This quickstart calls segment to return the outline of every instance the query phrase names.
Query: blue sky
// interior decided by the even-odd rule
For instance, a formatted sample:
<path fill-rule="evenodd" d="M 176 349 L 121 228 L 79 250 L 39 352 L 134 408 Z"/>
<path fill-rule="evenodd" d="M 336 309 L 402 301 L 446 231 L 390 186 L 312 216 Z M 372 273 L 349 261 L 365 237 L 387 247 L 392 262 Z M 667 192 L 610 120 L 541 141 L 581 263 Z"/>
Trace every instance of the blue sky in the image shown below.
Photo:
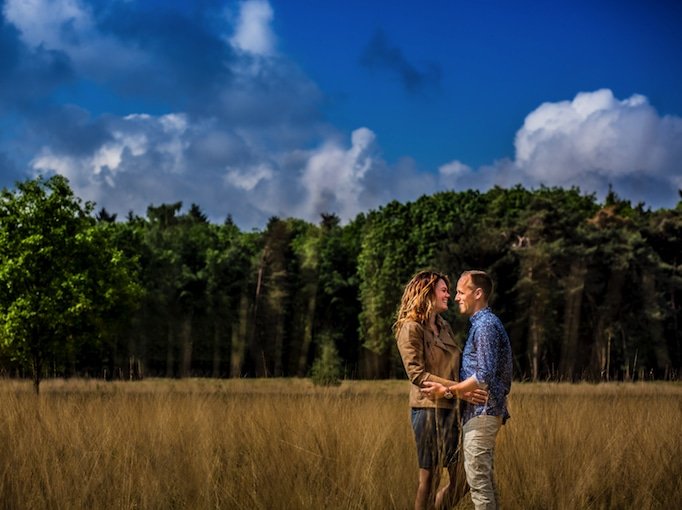
<path fill-rule="evenodd" d="M 242 229 L 261 228 L 271 215 L 318 221 L 320 212 L 335 212 L 345 221 L 394 199 L 407 201 L 442 190 L 488 189 L 492 186 L 576 186 L 601 198 L 611 184 L 620 196 L 654 208 L 675 206 L 682 183 L 682 3 L 670 1 L 532 0 L 335 1 L 273 0 L 226 1 L 214 0 L 0 0 L 0 186 L 12 187 L 15 181 L 58 172 L 68 177 L 77 195 L 123 217 L 131 210 L 144 216 L 147 206 L 171 202 L 196 203 L 216 222 L 230 214 Z"/>

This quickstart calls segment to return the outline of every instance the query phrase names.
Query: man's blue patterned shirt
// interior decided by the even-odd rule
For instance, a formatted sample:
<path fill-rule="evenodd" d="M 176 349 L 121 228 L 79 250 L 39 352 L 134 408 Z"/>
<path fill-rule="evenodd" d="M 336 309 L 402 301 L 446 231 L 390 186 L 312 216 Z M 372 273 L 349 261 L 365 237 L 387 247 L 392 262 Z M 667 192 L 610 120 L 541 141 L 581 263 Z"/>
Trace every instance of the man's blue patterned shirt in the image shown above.
<path fill-rule="evenodd" d="M 487 403 L 482 405 L 466 404 L 464 410 L 463 422 L 465 423 L 472 417 L 486 414 L 496 416 L 502 416 L 504 421 L 509 418 L 506 400 L 511 388 L 512 378 L 512 356 L 509 338 L 500 320 L 489 308 L 485 307 L 474 314 L 470 318 L 471 327 L 464 347 L 462 363 L 460 373 L 460 380 L 464 381 L 473 375 L 483 385 L 487 384 L 489 395 Z"/>

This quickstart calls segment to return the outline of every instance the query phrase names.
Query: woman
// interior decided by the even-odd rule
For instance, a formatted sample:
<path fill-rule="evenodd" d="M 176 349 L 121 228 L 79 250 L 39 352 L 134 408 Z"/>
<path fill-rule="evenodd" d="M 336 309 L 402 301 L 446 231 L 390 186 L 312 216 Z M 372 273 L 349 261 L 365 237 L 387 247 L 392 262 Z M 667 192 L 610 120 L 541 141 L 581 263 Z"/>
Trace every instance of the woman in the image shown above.
<path fill-rule="evenodd" d="M 415 274 L 405 287 L 394 328 L 397 343 L 407 375 L 412 384 L 409 399 L 412 425 L 415 437 L 419 467 L 419 480 L 415 504 L 415 510 L 424 510 L 431 507 L 452 506 L 466 493 L 466 484 L 459 453 L 460 420 L 457 400 L 448 392 L 445 397 L 432 400 L 421 392 L 422 384 L 428 381 L 450 386 L 458 382 L 462 348 L 456 340 L 448 323 L 439 315 L 448 309 L 450 283 L 447 276 L 434 271 L 422 271 Z M 485 401 L 486 392 L 479 390 L 464 394 L 462 398 L 477 402 Z M 437 493 L 442 467 L 448 468 L 450 482 Z"/>

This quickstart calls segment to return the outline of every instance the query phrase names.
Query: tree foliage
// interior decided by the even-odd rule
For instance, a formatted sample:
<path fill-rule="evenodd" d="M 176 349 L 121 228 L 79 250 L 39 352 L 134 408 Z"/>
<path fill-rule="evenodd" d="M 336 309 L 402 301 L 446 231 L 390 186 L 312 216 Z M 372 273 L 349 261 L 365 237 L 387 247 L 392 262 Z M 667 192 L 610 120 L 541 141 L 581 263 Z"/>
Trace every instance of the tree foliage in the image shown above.
<path fill-rule="evenodd" d="M 493 188 L 488 191 L 441 192 L 406 203 L 392 202 L 343 224 L 336 215 L 324 213 L 317 225 L 294 218 L 272 218 L 262 231 L 241 232 L 228 214 L 223 224 L 212 224 L 196 203 L 185 212 L 181 202 L 150 206 L 144 218 L 131 213 L 122 221 L 104 209 L 93 216 L 93 206 L 74 197 L 64 177 L 27 181 L 3 192 L 0 207 L 0 369 L 15 374 L 23 364 L 32 365 L 38 378 L 48 375 L 91 375 L 126 378 L 147 375 L 175 377 L 301 376 L 332 373 L 333 377 L 403 377 L 403 371 L 391 330 L 403 287 L 415 271 L 429 266 L 450 274 L 453 284 L 462 271 L 475 268 L 489 270 L 497 286 L 492 303 L 511 335 L 516 377 L 534 380 L 678 378 L 682 357 L 680 322 L 682 291 L 682 203 L 673 209 L 653 211 L 620 199 L 613 191 L 601 202 L 575 188 Z M 469 323 L 452 309 L 446 314 L 457 335 L 464 339 Z"/>
<path fill-rule="evenodd" d="M 83 204 L 72 193 L 65 178 L 56 175 L 47 181 L 41 178 L 19 184 L 16 191 L 3 190 L 0 196 L 0 332 L 3 349 L 16 361 L 31 364 L 36 393 L 48 363 L 54 367 L 77 363 L 78 347 L 87 342 L 97 342 L 107 338 L 111 321 L 116 321 L 126 312 L 138 290 L 131 278 L 131 264 L 113 244 L 107 230 L 96 224 L 90 216 L 92 204 Z"/>

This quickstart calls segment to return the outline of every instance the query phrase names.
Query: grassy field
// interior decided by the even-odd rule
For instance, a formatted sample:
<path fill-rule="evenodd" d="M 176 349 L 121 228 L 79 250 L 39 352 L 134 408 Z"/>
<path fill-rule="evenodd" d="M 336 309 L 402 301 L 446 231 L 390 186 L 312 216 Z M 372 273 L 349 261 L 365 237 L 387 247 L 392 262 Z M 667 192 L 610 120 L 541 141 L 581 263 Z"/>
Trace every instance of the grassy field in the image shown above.
<path fill-rule="evenodd" d="M 315 388 L 308 380 L 294 379 L 239 380 L 146 380 L 137 382 L 45 381 L 39 397 L 34 396 L 29 382 L 0 380 L 0 509 L 408 509 L 413 505 L 417 468 L 407 403 L 406 381 L 345 382 L 338 388 Z M 682 499 L 682 384 L 665 383 L 588 385 L 514 383 L 510 403 L 512 418 L 499 434 L 496 463 L 504 509 L 674 509 Z"/>

